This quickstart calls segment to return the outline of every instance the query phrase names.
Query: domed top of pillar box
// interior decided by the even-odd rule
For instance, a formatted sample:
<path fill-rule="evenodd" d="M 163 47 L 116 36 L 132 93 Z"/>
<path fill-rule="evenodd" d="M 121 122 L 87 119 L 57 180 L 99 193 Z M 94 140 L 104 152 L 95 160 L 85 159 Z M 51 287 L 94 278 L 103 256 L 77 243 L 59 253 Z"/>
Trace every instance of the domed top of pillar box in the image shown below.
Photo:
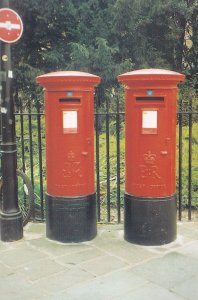
<path fill-rule="evenodd" d="M 38 76 L 36 79 L 36 82 L 47 90 L 52 90 L 54 91 L 59 90 L 64 90 L 70 88 L 74 90 L 91 90 L 100 83 L 101 79 L 100 77 L 92 74 L 83 72 L 75 71 L 59 71 L 57 72 L 53 72 Z"/>
<path fill-rule="evenodd" d="M 143 70 L 138 70 L 129 72 L 122 74 L 117 77 L 118 81 L 123 83 L 127 88 L 134 88 L 138 86 L 149 86 L 147 85 L 157 86 L 159 85 L 176 87 L 178 83 L 184 81 L 185 77 L 183 74 L 172 71 L 161 69 L 141 69 Z"/>

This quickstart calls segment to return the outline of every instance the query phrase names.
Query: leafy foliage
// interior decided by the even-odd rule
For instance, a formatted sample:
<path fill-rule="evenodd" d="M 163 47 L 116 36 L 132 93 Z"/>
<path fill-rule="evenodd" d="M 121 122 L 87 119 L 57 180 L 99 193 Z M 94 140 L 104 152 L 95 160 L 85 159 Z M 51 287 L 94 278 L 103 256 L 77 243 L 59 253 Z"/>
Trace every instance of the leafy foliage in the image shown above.
<path fill-rule="evenodd" d="M 94 73 L 103 77 L 103 81 L 101 87 L 102 91 L 116 87 L 116 76 L 120 73 L 135 69 L 152 67 L 165 68 L 182 71 L 191 76 L 198 71 L 198 24 L 197 19 L 198 5 L 197 0 L 146 0 L 70 0 L 48 0 L 45 6 L 41 0 L 11 0 L 9 5 L 21 15 L 24 25 L 24 32 L 22 38 L 13 45 L 13 56 L 18 90 L 26 90 L 25 96 L 30 93 L 36 94 L 35 76 L 41 73 L 64 69 L 79 70 Z M 31 87 L 26 79 L 30 79 Z M 196 77 L 195 88 L 198 85 Z"/>

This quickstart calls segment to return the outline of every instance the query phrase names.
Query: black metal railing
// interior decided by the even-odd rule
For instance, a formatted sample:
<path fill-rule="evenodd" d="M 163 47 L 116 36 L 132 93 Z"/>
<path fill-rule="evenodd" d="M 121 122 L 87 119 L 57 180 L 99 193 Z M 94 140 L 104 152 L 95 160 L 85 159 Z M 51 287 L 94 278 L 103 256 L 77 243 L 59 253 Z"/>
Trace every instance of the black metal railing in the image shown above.
<path fill-rule="evenodd" d="M 124 113 L 119 98 L 114 97 L 114 99 L 107 99 L 103 107 L 96 105 L 95 111 L 95 148 L 96 178 L 97 204 L 98 222 L 122 222 L 124 186 Z M 30 177 L 33 184 L 36 197 L 35 204 L 34 219 L 45 220 L 44 194 L 46 185 L 45 178 L 45 134 L 44 113 L 39 103 L 32 105 L 32 101 L 28 101 L 28 106 L 22 109 L 22 103 L 17 101 L 18 104 L 16 114 L 16 126 L 18 149 L 18 168 L 20 168 Z M 185 218 L 191 220 L 198 207 L 198 155 L 196 152 L 196 146 L 198 154 L 198 111 L 192 111 L 192 107 L 188 107 L 188 110 L 183 110 L 182 101 L 181 99 L 178 109 L 177 136 L 177 177 L 178 211 L 178 220 Z M 97 104 L 99 100 L 95 99 Z"/>
<path fill-rule="evenodd" d="M 179 147 L 178 154 L 178 190 L 177 188 L 178 196 L 178 212 L 179 220 L 183 219 L 182 218 L 182 208 L 186 207 L 187 213 L 187 219 L 191 221 L 192 215 L 192 210 L 196 210 L 198 207 L 198 182 L 197 178 L 198 172 L 197 174 L 198 168 L 198 159 L 195 160 L 195 164 L 193 164 L 193 155 L 197 156 L 196 155 L 198 148 L 193 151 L 193 144 L 198 145 L 198 120 L 197 122 L 198 112 L 190 110 L 186 111 L 181 111 L 181 109 L 178 113 L 178 149 Z M 184 126 L 188 128 L 188 134 L 187 138 L 183 135 Z M 184 164 L 183 167 L 184 161 L 184 157 L 187 153 L 187 171 Z M 186 177 L 186 183 L 187 191 L 183 194 L 184 182 L 185 177 Z M 184 150 L 184 139 L 188 139 L 187 146 Z M 195 132 L 193 132 L 193 124 L 196 124 Z M 182 99 L 180 102 L 180 110 L 182 106 Z M 197 180 L 193 185 L 193 178 Z M 187 176 L 184 177 L 184 172 L 187 173 Z M 192 109 L 192 107 L 189 108 Z"/>
<path fill-rule="evenodd" d="M 110 102 L 108 98 L 106 101 L 106 106 L 102 112 L 99 112 L 98 106 L 96 106 L 95 119 L 96 153 L 96 175 L 97 197 L 98 217 L 98 221 L 106 220 L 109 222 L 116 220 L 119 224 L 121 221 L 121 212 L 123 205 L 123 195 L 121 195 L 121 180 L 124 181 L 124 170 L 121 166 L 121 152 L 123 157 L 123 149 L 121 150 L 120 144 L 121 122 L 124 123 L 124 112 L 120 112 L 119 98 L 115 99 L 116 103 L 115 111 L 113 112 L 110 111 Z M 113 173 L 112 175 L 111 160 L 112 156 L 110 136 L 114 137 L 113 138 L 114 144 L 114 155 L 115 161 L 112 162 L 114 167 Z M 104 146 L 102 151 L 105 151 L 105 155 L 100 153 L 100 136 L 105 134 L 105 139 L 103 139 Z M 100 175 L 101 167 L 103 172 L 106 170 L 106 176 L 102 176 L 107 180 L 102 180 Z M 102 166 L 100 165 L 101 157 L 105 158 L 105 164 Z M 114 187 L 112 192 L 111 185 L 111 181 L 114 180 Z M 105 185 L 101 191 L 101 181 Z M 104 124 L 102 130 L 100 124 Z M 113 128 L 113 134 L 109 131 Z M 106 202 L 102 199 L 106 197 Z M 114 201 L 111 200 L 113 196 Z M 101 209 L 101 203 L 103 206 Z M 113 125 L 111 124 L 113 120 Z M 103 196 L 105 192 L 105 197 Z"/>

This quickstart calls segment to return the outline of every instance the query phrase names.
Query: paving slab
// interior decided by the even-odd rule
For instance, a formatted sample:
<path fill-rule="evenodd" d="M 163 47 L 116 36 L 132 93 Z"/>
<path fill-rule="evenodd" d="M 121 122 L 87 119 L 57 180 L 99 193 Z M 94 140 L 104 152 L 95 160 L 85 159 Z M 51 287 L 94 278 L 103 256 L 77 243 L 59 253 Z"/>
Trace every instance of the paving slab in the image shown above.
<path fill-rule="evenodd" d="M 24 236 L 24 240 L 28 241 L 29 240 L 33 240 L 41 238 L 46 235 L 46 224 L 44 223 L 40 223 L 36 222 L 36 223 L 29 222 L 25 227 Z"/>
<path fill-rule="evenodd" d="M 10 300 L 35 299 L 39 299 L 44 295 L 46 295 L 45 291 L 41 288 L 36 288 L 35 290 L 34 286 L 18 274 L 16 274 L 12 273 L 0 280 L 0 286 L 1 300 Z"/>
<path fill-rule="evenodd" d="M 192 277 L 197 275 L 198 271 L 198 261 L 190 257 L 181 254 L 176 252 L 172 252 L 162 257 L 156 258 L 151 260 L 146 263 L 137 266 L 130 269 L 129 271 L 156 284 L 169 289 L 177 284 L 185 281 Z"/>
<path fill-rule="evenodd" d="M 41 236 L 45 235 L 46 229 L 46 225 L 43 221 L 43 223 L 37 222 L 33 223 L 35 222 L 30 222 L 26 225 L 24 235 L 25 238 L 32 237 L 30 236 L 34 234 L 43 235 Z"/>
<path fill-rule="evenodd" d="M 127 264 L 123 261 L 116 257 L 110 255 L 106 255 L 87 262 L 82 263 L 80 266 L 83 270 L 85 270 L 90 273 L 96 276 L 102 275 L 116 270 L 121 269 L 127 266 Z"/>
<path fill-rule="evenodd" d="M 184 298 L 190 300 L 194 300 L 198 298 L 198 276 L 193 276 L 195 277 L 190 278 L 187 280 L 171 288 L 171 292 L 172 291 L 178 295 L 179 295 Z"/>
<path fill-rule="evenodd" d="M 13 274 L 13 273 L 12 269 L 7 266 L 3 265 L 5 264 L 0 263 L 0 277 L 1 279 L 6 277 L 12 274 Z"/>
<path fill-rule="evenodd" d="M 9 249 L 8 245 L 4 243 L 1 243 L 0 241 L 0 254 L 2 251 L 6 251 L 5 250 Z"/>
<path fill-rule="evenodd" d="M 97 278 L 82 285 L 79 285 L 77 289 L 73 288 L 68 289 L 69 294 L 75 297 L 79 300 L 85 300 L 89 299 L 100 300 L 114 299 L 119 296 L 123 299 L 125 299 L 124 295 L 131 291 L 136 289 L 139 287 L 143 287 L 147 282 L 146 280 L 131 273 L 124 270 L 120 270 L 122 271 L 117 271 L 110 274 L 101 276 Z"/>
<path fill-rule="evenodd" d="M 68 267 L 79 265 L 86 262 L 92 261 L 95 259 L 106 255 L 105 252 L 102 251 L 96 248 L 90 248 L 92 249 L 85 250 L 64 255 L 57 258 L 56 261 Z"/>
<path fill-rule="evenodd" d="M 76 252 L 79 252 L 83 250 L 91 249 L 91 246 L 85 242 L 86 243 L 81 243 L 65 244 L 54 241 L 52 241 L 44 237 L 42 238 L 36 239 L 29 241 L 29 245 L 31 245 L 34 249 L 38 249 L 43 253 L 44 253 L 47 255 L 52 255 L 53 257 L 57 256 L 56 257 L 67 254 L 72 254 Z"/>
<path fill-rule="evenodd" d="M 190 243 L 189 243 L 183 247 L 179 249 L 178 250 L 179 253 L 183 254 L 198 260 L 198 239 L 197 241 L 193 241 Z"/>
<path fill-rule="evenodd" d="M 46 225 L 42 223 L 29 223 L 24 229 L 24 238 L 20 241 L 8 243 L 0 242 L 0 280 L 1 300 L 13 299 L 28 300 L 38 299 L 43 300 L 87 300 L 91 299 L 98 300 L 119 300 L 123 299 L 148 300 L 158 299 L 163 300 L 194 300 L 198 298 L 197 284 L 198 280 L 198 222 L 178 222 L 178 233 L 176 241 L 167 245 L 157 246 L 141 246 L 126 242 L 123 237 L 123 224 L 116 225 L 98 224 L 98 233 L 96 238 L 89 242 L 65 244 L 47 239 L 45 235 Z"/>
<path fill-rule="evenodd" d="M 121 295 L 121 297 L 110 298 L 110 300 L 151 300 L 155 299 L 172 300 L 186 300 L 186 298 L 181 297 L 183 296 L 178 295 L 172 291 L 170 291 L 164 288 L 159 286 L 152 283 L 146 283 L 146 284 L 142 286 L 137 288 L 138 289 L 133 290 L 128 293 L 124 295 L 124 299 Z"/>
<path fill-rule="evenodd" d="M 37 281 L 42 278 L 47 277 L 54 274 L 58 273 L 64 270 L 64 271 L 68 270 L 67 268 L 59 264 L 52 259 L 48 258 L 44 258 L 46 259 L 37 260 L 33 262 L 27 263 L 21 267 L 16 269 L 15 271 L 18 273 L 19 273 L 24 277 L 28 279 L 26 280 L 33 281 Z"/>
<path fill-rule="evenodd" d="M 183 237 L 188 238 L 192 240 L 198 240 L 198 221 L 194 222 L 191 222 L 187 221 L 185 222 L 178 222 L 177 225 L 177 229 L 178 235 L 182 235 Z"/>
<path fill-rule="evenodd" d="M 35 288 L 41 288 L 45 290 L 46 292 L 50 293 L 54 293 L 66 290 L 67 289 L 72 286 L 74 286 L 80 283 L 85 282 L 89 280 L 94 278 L 94 275 L 91 274 L 84 270 L 82 270 L 76 267 L 77 268 L 73 268 L 70 270 L 66 270 L 55 274 L 51 276 L 46 277 L 35 282 L 34 283 Z"/>
<path fill-rule="evenodd" d="M 3 251 L 0 256 L 0 262 L 1 262 L 13 268 L 23 265 L 30 262 L 33 262 L 40 259 L 45 257 L 45 254 L 41 252 L 37 249 L 33 249 L 26 244 L 20 244 L 20 247 L 18 246 L 14 249 L 15 248 L 6 250 L 8 251 Z"/>
<path fill-rule="evenodd" d="M 38 300 L 78 300 L 77 298 L 72 296 L 66 292 L 56 292 L 55 294 L 51 294 L 43 297 Z"/>
<path fill-rule="evenodd" d="M 117 257 L 122 260 L 126 262 L 125 263 L 133 265 L 133 264 L 137 264 L 138 262 L 142 262 L 142 260 L 146 260 L 150 258 L 154 257 L 158 255 L 159 254 L 154 251 L 153 252 L 153 248 L 145 247 L 138 246 L 131 243 L 126 242 L 123 238 L 111 239 L 106 239 L 96 240 L 95 245 L 99 249 L 104 251 L 108 254 Z"/>

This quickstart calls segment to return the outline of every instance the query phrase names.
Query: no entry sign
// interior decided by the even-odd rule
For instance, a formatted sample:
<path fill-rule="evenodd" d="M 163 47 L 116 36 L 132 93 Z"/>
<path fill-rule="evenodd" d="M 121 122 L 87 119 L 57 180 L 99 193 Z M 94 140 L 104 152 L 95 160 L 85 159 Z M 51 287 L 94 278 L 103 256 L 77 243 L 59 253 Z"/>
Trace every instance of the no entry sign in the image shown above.
<path fill-rule="evenodd" d="M 7 43 L 13 43 L 17 41 L 21 36 L 23 32 L 23 25 L 22 21 L 20 17 L 16 12 L 11 9 L 7 8 L 3 8 L 1 9 L 0 10 L 0 40 L 1 40 Z"/>

